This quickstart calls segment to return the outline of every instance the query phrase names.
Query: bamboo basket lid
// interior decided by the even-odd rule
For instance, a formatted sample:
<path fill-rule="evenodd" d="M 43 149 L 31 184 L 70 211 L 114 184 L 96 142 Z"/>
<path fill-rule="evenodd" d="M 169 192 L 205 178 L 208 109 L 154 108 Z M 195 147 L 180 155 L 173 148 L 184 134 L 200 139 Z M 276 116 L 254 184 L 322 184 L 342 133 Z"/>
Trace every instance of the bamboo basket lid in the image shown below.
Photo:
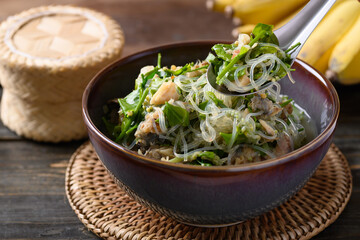
<path fill-rule="evenodd" d="M 70 6 L 45 6 L 31 9 L 20 13 L 9 18 L 0 25 L 0 37 L 2 40 L 0 46 L 0 50 L 2 54 L 1 60 L 14 64 L 24 64 L 25 67 L 35 67 L 33 66 L 52 68 L 62 67 L 72 65 L 80 67 L 84 65 L 94 65 L 99 62 L 104 58 L 113 55 L 122 50 L 124 40 L 123 33 L 119 25 L 111 18 L 99 12 L 85 8 Z"/>
<path fill-rule="evenodd" d="M 313 176 L 306 185 L 294 196 L 282 205 L 262 215 L 233 226 L 214 228 L 203 228 L 184 225 L 169 218 L 160 215 L 139 204 L 127 195 L 116 183 L 113 176 L 106 170 L 97 156 L 91 144 L 87 142 L 80 147 L 72 156 L 67 169 L 65 183 L 66 193 L 71 206 L 80 220 L 87 228 L 98 236 L 105 239 L 143 240 L 158 239 L 178 240 L 193 239 L 197 240 L 212 239 L 309 239 L 319 233 L 336 220 L 344 209 L 350 197 L 352 189 L 352 179 L 351 172 L 346 159 L 337 147 L 333 144 Z"/>
<path fill-rule="evenodd" d="M 74 140 L 83 138 L 87 136 L 86 130 L 83 124 L 81 114 L 81 99 L 83 91 L 90 80 L 103 68 L 112 62 L 120 58 L 124 43 L 124 37 L 122 29 L 114 20 L 102 13 L 89 9 L 80 7 L 55 5 L 56 6 L 46 6 L 30 9 L 8 18 L 0 24 L 0 82 L 4 90 L 1 105 L 1 119 L 6 126 L 20 135 L 39 141 L 57 142 Z M 80 112 L 66 110 L 69 107 Z"/>

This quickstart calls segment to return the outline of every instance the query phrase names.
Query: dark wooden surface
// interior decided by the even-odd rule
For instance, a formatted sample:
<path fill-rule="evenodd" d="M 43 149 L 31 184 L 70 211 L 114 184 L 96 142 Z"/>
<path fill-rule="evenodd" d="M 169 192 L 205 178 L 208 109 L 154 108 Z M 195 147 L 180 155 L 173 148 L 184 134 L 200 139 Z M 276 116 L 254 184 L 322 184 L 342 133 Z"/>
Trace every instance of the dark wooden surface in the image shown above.
<path fill-rule="evenodd" d="M 57 144 L 38 143 L 18 137 L 0 123 L 0 239 L 97 239 L 97 237 L 86 229 L 72 210 L 65 195 L 64 184 L 65 171 L 70 156 L 83 141 Z M 230 20 L 217 13 L 208 12 L 205 7 L 205 0 L 77 0 L 69 1 L 33 0 L 31 1 L 19 0 L 0 0 L 0 21 L 6 17 L 31 7 L 50 4 L 71 4 L 93 8 L 111 16 L 121 24 L 125 33 L 126 41 L 124 52 L 124 56 L 146 48 L 165 43 L 188 40 L 211 39 L 225 39 L 232 40 L 231 33 L 232 25 Z M 336 85 L 341 100 L 341 110 L 339 122 L 334 138 L 335 143 L 345 155 L 351 167 L 353 176 L 353 193 L 349 203 L 337 221 L 313 239 L 360 239 L 360 85 L 348 87 Z"/>

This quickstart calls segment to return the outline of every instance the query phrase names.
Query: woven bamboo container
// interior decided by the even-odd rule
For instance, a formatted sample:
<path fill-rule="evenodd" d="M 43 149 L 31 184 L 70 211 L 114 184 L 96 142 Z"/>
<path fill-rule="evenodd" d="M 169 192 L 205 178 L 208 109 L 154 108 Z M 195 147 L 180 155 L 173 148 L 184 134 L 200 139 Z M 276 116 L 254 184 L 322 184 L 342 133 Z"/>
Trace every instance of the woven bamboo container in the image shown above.
<path fill-rule="evenodd" d="M 0 82 L 3 87 L 3 94 L 1 104 L 1 118 L 5 126 L 25 137 L 38 141 L 55 142 L 75 140 L 86 137 L 86 130 L 83 123 L 81 113 L 81 99 L 84 89 L 93 76 L 104 67 L 120 57 L 124 42 L 124 36 L 121 27 L 113 20 L 104 14 L 88 9 L 70 6 L 45 6 L 28 10 L 6 19 L 0 26 Z"/>

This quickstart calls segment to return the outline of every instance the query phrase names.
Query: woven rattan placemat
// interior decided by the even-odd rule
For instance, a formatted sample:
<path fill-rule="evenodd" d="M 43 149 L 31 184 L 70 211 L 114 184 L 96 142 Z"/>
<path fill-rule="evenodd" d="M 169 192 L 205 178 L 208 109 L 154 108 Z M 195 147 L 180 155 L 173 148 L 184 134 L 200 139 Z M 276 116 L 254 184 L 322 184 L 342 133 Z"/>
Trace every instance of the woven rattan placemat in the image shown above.
<path fill-rule="evenodd" d="M 188 226 L 157 214 L 136 202 L 117 186 L 98 158 L 91 144 L 87 142 L 80 147 L 72 156 L 66 174 L 66 193 L 70 204 L 81 221 L 88 229 L 100 237 L 106 239 L 144 240 L 153 239 L 194 239 L 198 240 L 219 239 L 308 239 L 319 233 L 336 220 L 346 205 L 350 197 L 352 189 L 352 179 L 350 170 L 346 159 L 335 145 L 332 145 L 316 172 L 303 189 L 288 201 L 277 208 L 263 215 L 233 226 L 217 228 L 203 228 Z"/>

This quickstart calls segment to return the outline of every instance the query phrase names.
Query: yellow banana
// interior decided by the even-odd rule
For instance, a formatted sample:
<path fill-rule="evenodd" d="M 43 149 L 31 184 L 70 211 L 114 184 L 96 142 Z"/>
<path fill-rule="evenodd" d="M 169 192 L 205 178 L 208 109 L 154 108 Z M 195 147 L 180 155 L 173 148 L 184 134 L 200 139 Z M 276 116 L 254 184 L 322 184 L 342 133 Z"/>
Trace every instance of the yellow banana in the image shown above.
<path fill-rule="evenodd" d="M 225 7 L 230 5 L 234 3 L 236 1 L 234 0 L 207 0 L 206 3 L 206 7 L 210 10 L 211 10 L 219 12 L 224 12 Z"/>
<path fill-rule="evenodd" d="M 336 45 L 333 51 L 329 61 L 329 65 L 330 69 L 336 72 L 340 72 L 346 68 L 346 67 L 351 61 L 360 51 L 360 42 L 358 38 L 360 33 L 360 14 L 356 21 L 351 27 L 349 31 L 345 34 L 343 36 Z"/>
<path fill-rule="evenodd" d="M 280 22 L 275 23 L 274 29 L 276 30 L 284 25 L 288 22 L 300 12 L 302 8 L 306 5 L 307 1 L 302 1 L 302 3 L 293 11 L 289 14 L 279 21 Z M 252 30 L 256 23 L 252 23 L 248 24 L 245 24 L 237 27 L 233 29 L 232 34 L 235 37 L 237 37 L 239 33 L 243 33 L 250 34 Z M 235 25 L 239 25 L 241 24 L 241 20 L 237 17 L 233 17 L 234 26 Z M 330 12 L 341 2 L 348 1 L 352 1 L 350 0 L 337 0 L 333 7 L 329 12 Z M 230 4 L 226 7 L 228 8 L 230 7 L 233 11 L 233 8 Z"/>
<path fill-rule="evenodd" d="M 246 25 L 242 25 L 233 29 L 232 34 L 235 38 L 236 37 L 241 33 L 250 34 L 255 26 L 257 24 L 244 24 Z M 284 25 L 291 19 L 301 10 L 303 6 L 301 6 L 294 11 L 294 12 L 287 16 L 279 22 L 275 24 L 274 29 L 277 29 Z"/>
<path fill-rule="evenodd" d="M 360 82 L 360 39 L 358 38 L 360 33 L 360 14 L 357 19 L 350 29 L 339 41 L 335 46 L 328 62 L 330 72 L 331 71 L 337 75 L 337 80 L 345 84 L 351 84 L 355 81 Z"/>
<path fill-rule="evenodd" d="M 317 70 L 324 74 L 325 74 L 328 69 L 328 63 L 333 50 L 335 46 L 334 46 L 330 48 L 326 50 L 326 51 L 313 65 Z M 351 1 L 349 0 L 337 0 L 337 1 L 327 15 L 328 15 L 342 2 L 347 1 Z M 281 22 L 276 25 L 277 27 L 281 27 L 283 25 L 293 17 L 294 16 L 289 16 L 289 18 Z"/>
<path fill-rule="evenodd" d="M 253 23 L 255 24 L 248 24 L 242 25 L 233 29 L 232 34 L 236 38 L 239 34 L 240 33 L 250 34 L 255 26 L 257 24 Z M 285 24 L 291 19 L 301 10 L 303 6 L 301 6 L 294 11 L 294 12 L 287 16 L 279 22 L 275 24 L 274 29 L 278 29 L 279 28 Z"/>
<path fill-rule="evenodd" d="M 309 0 L 255 0 L 236 0 L 233 4 L 224 10 L 233 13 L 233 17 L 237 17 L 241 19 L 243 24 L 255 24 L 260 22 L 270 24 L 274 24 L 289 13 L 293 11 L 304 3 Z"/>
<path fill-rule="evenodd" d="M 359 72 L 360 60 L 360 54 L 358 53 L 347 66 L 342 72 L 338 73 L 336 73 L 330 70 L 327 71 L 327 75 L 325 76 L 329 77 L 329 73 L 333 76 L 332 80 L 336 81 L 342 84 L 347 85 L 353 84 L 360 83 L 360 76 Z"/>
<path fill-rule="evenodd" d="M 314 67 L 322 73 L 325 74 L 326 70 L 328 70 L 328 62 L 330 58 L 332 52 L 334 48 L 334 46 L 330 47 L 332 48 L 327 49 L 325 53 L 313 64 Z M 341 2 L 348 1 L 354 1 L 352 0 L 337 0 L 335 4 L 333 6 L 329 11 L 326 16 L 328 16 Z M 280 22 L 279 26 L 281 24 Z M 289 18 L 288 20 L 290 20 Z"/>
<path fill-rule="evenodd" d="M 313 68 L 314 67 L 319 71 L 324 74 L 325 74 L 328 69 L 328 63 L 333 50 L 335 46 L 330 47 L 332 48 L 327 49 L 325 53 L 313 64 Z M 334 5 L 330 10 L 327 15 L 328 15 L 337 7 L 340 2 L 347 1 L 351 1 L 349 0 L 337 0 L 337 1 Z"/>
<path fill-rule="evenodd" d="M 301 51 L 299 57 L 310 64 L 313 64 L 330 48 L 341 38 L 341 36 L 347 32 L 356 20 L 360 13 L 360 5 L 357 0 L 352 0 L 350 1 L 343 1 L 338 4 L 323 20 L 315 30 L 309 38 L 304 46 Z"/>
<path fill-rule="evenodd" d="M 332 52 L 334 48 L 334 46 L 330 48 L 312 65 L 317 69 L 317 70 L 324 74 L 328 69 L 328 63 Z"/>

